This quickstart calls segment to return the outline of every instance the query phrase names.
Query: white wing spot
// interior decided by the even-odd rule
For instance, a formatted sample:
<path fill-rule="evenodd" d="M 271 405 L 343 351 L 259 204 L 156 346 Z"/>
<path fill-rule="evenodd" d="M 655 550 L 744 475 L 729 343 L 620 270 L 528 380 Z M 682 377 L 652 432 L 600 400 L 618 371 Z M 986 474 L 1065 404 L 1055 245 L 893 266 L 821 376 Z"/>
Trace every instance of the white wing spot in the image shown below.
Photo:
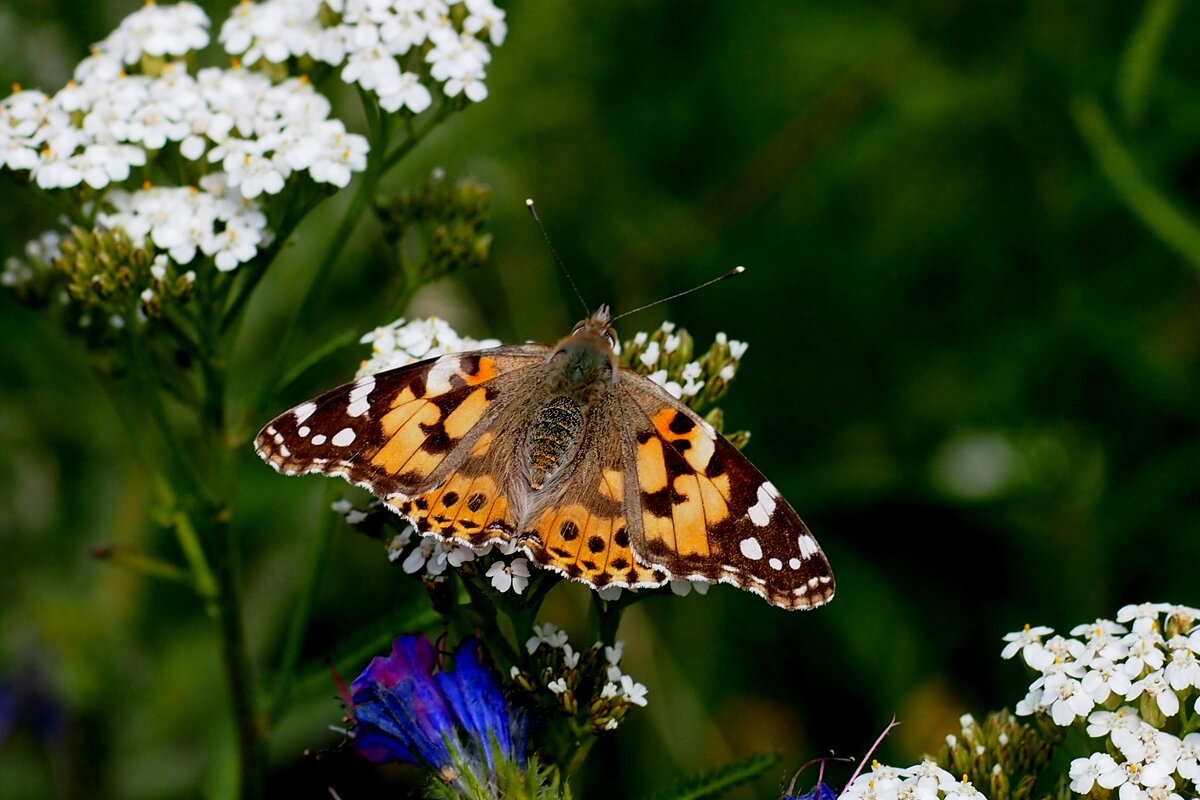
<path fill-rule="evenodd" d="M 819 552 L 819 547 L 811 535 L 803 534 L 798 537 L 798 546 L 802 557 L 807 558 L 814 556 Z"/>
<path fill-rule="evenodd" d="M 291 455 L 289 448 L 285 444 L 281 444 L 279 448 L 279 452 L 282 457 L 287 458 Z"/>
<path fill-rule="evenodd" d="M 359 379 L 353 386 L 349 395 L 349 403 L 347 409 L 347 414 L 352 417 L 360 417 L 370 409 L 369 396 L 375 387 L 375 375 L 368 375 Z"/>
<path fill-rule="evenodd" d="M 307 402 L 293 409 L 293 414 L 297 424 L 302 424 L 314 413 L 317 407 L 314 402 Z"/>
<path fill-rule="evenodd" d="M 765 482 L 757 489 L 757 503 L 748 509 L 747 514 L 754 525 L 761 527 L 768 525 L 772 514 L 775 509 L 778 495 L 774 492 L 774 488 L 769 482 Z"/>
<path fill-rule="evenodd" d="M 781 570 L 783 565 L 781 560 L 777 558 L 771 558 L 768 562 L 769 566 L 774 570 Z"/>
<path fill-rule="evenodd" d="M 318 434 L 312 437 L 312 444 L 316 446 L 321 446 L 327 441 L 327 437 L 323 434 Z"/>
<path fill-rule="evenodd" d="M 789 561 L 789 567 L 794 570 L 799 569 L 802 563 L 800 559 L 796 558 L 791 558 Z"/>
<path fill-rule="evenodd" d="M 301 426 L 298 430 L 298 435 L 302 438 L 306 438 L 311 433 L 311 429 L 307 426 Z"/>
<path fill-rule="evenodd" d="M 756 561 L 762 559 L 763 553 L 759 541 L 752 536 L 741 541 L 739 546 L 742 554 L 748 559 Z"/>
<path fill-rule="evenodd" d="M 355 431 L 350 428 L 344 428 L 332 437 L 331 443 L 336 446 L 341 447 L 345 447 L 353 443 L 356 437 Z"/>
<path fill-rule="evenodd" d="M 449 391 L 453 388 L 450 382 L 451 377 L 459 372 L 460 356 L 446 356 L 435 362 L 428 372 L 426 380 L 426 396 L 436 396 Z"/>

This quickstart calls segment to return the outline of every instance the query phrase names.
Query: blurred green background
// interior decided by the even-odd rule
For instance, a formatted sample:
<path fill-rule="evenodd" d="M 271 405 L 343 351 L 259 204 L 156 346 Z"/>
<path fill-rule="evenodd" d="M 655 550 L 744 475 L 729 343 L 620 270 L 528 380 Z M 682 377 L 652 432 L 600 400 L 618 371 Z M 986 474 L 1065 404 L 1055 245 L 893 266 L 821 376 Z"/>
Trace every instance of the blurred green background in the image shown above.
<path fill-rule="evenodd" d="M 751 345 L 725 407 L 729 427 L 754 432 L 746 452 L 796 507 L 825 548 L 839 581 L 836 602 L 813 613 L 785 613 L 733 588 L 640 603 L 625 618 L 626 670 L 649 687 L 649 705 L 598 746 L 580 782 L 584 796 L 636 797 L 760 748 L 781 750 L 781 764 L 740 797 L 774 797 L 799 765 L 820 754 L 860 755 L 894 713 L 905 723 L 883 744 L 880 760 L 904 766 L 957 730 L 957 715 L 1015 704 L 1027 685 L 1020 665 L 999 660 L 1000 636 L 1029 622 L 1065 629 L 1142 600 L 1200 604 L 1200 231 L 1200 6 L 1184 2 L 898 2 L 507 0 L 509 40 L 493 54 L 488 99 L 440 128 L 396 174 L 393 188 L 424 180 L 436 165 L 492 187 L 493 263 L 421 292 L 411 313 L 444 315 L 465 335 L 554 342 L 581 313 L 522 203 L 536 197 L 550 233 L 588 301 L 627 310 L 744 264 L 746 276 L 621 321 L 624 337 L 670 318 L 706 344 L 720 330 Z M 0 793 L 7 797 L 192 797 L 230 781 L 230 727 L 216 629 L 189 591 L 95 561 L 91 548 L 116 542 L 179 561 L 173 539 L 153 522 L 154 493 L 76 342 L 3 294 L 0 301 L 0 679 L 39 709 L 0 740 Z M 235 524 L 244 544 L 248 626 L 256 667 L 274 664 L 327 480 L 278 477 L 245 448 Z M 60 1 L 0 7 L 4 80 L 55 92 L 77 62 L 135 3 Z M 395 776 L 348 758 L 305 759 L 303 751 L 335 745 L 340 712 L 331 680 L 318 669 L 296 687 L 296 702 L 272 742 L 274 795 L 369 797 Z M 345 528 L 337 534 L 304 655 L 317 665 L 334 644 L 421 593 L 371 542 Z M 344 195 L 315 212 L 256 296 L 232 377 L 235 404 L 296 305 Z M 361 227 L 306 338 L 310 347 L 352 322 L 366 330 L 385 322 L 379 289 L 395 277 L 375 223 Z M 14 254 L 55 215 L 4 173 L 0 255 Z M 556 588 L 545 615 L 582 636 L 588 600 L 583 586 Z M 295 402 L 352 376 L 356 354 L 298 389 Z M 228 6 L 202 2 L 217 25 Z M 341 98 L 344 117 L 357 122 L 356 102 Z"/>

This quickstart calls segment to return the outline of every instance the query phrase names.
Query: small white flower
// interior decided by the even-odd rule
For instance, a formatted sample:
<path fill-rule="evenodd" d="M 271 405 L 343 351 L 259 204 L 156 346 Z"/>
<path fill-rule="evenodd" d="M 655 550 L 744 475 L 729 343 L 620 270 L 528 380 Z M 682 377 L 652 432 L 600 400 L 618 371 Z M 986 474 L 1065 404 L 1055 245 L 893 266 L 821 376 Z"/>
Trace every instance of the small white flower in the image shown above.
<path fill-rule="evenodd" d="M 971 781 L 955 781 L 948 785 L 943 785 L 942 787 L 946 800 L 984 800 L 983 795 L 973 786 Z"/>
<path fill-rule="evenodd" d="M 1112 693 L 1124 698 L 1131 688 L 1131 682 L 1129 678 L 1121 668 L 1106 659 L 1097 657 L 1088 663 L 1088 671 L 1081 680 L 1082 687 L 1097 705 L 1105 703 Z"/>
<path fill-rule="evenodd" d="M 395 112 L 404 106 L 414 113 L 418 114 L 427 109 L 432 103 L 432 96 L 428 89 L 422 84 L 414 73 L 402 73 L 397 76 L 395 81 L 387 87 L 387 91 L 381 91 L 379 97 L 380 106 L 390 112 Z"/>
<path fill-rule="evenodd" d="M 547 687 L 553 694 L 560 694 L 567 691 L 568 687 L 565 678 L 559 678 L 548 683 Z"/>
<path fill-rule="evenodd" d="M 682 387 L 678 382 L 668 380 L 668 375 L 667 370 L 664 369 L 653 372 L 647 376 L 651 381 L 662 387 L 676 399 L 682 398 Z"/>
<path fill-rule="evenodd" d="M 1125 700 L 1133 700 L 1145 693 L 1155 702 L 1161 712 L 1166 716 L 1173 716 L 1179 712 L 1179 700 L 1178 696 L 1165 681 L 1163 671 L 1159 670 L 1147 675 L 1142 679 L 1133 683 L 1125 696 Z"/>
<path fill-rule="evenodd" d="M 634 682 L 631 677 L 624 674 L 621 678 L 621 696 L 629 702 L 636 705 L 645 707 L 647 704 L 646 697 L 647 689 L 644 685 Z"/>
<path fill-rule="evenodd" d="M 1135 708 L 1124 706 L 1115 712 L 1101 710 L 1095 711 L 1089 715 L 1087 720 L 1088 724 L 1086 731 L 1088 736 L 1094 738 L 1101 738 L 1112 735 L 1115 731 L 1136 731 L 1143 724 Z"/>
<path fill-rule="evenodd" d="M 451 567 L 458 568 L 464 563 L 475 560 L 478 554 L 476 550 L 469 546 L 460 544 L 449 546 L 447 552 L 447 561 Z"/>
<path fill-rule="evenodd" d="M 1112 789 L 1124 781 L 1125 775 L 1113 758 L 1106 753 L 1096 753 L 1088 758 L 1077 758 L 1072 761 L 1069 769 L 1070 785 L 1071 790 L 1079 794 L 1088 794 L 1096 783 L 1105 788 Z"/>
<path fill-rule="evenodd" d="M 657 340 L 651 342 L 639 357 L 640 362 L 647 367 L 652 367 L 656 365 L 660 356 L 660 346 Z"/>
<path fill-rule="evenodd" d="M 573 649 L 569 644 L 564 644 L 562 648 L 564 656 L 564 663 L 567 668 L 573 669 L 577 667 L 581 658 L 581 654 Z"/>
<path fill-rule="evenodd" d="M 534 636 L 526 641 L 527 652 L 532 655 L 544 642 L 552 649 L 558 649 L 567 645 L 568 641 L 567 633 L 552 623 L 546 623 L 534 626 Z"/>
<path fill-rule="evenodd" d="M 1026 625 L 1022 631 L 1006 634 L 1003 638 L 1007 643 L 1000 656 L 1005 659 L 1010 659 L 1020 650 L 1026 663 L 1035 669 L 1041 669 L 1034 664 L 1045 664 L 1044 648 L 1041 641 L 1043 636 L 1053 633 L 1053 629 L 1043 626 L 1033 627 Z"/>
<path fill-rule="evenodd" d="M 406 573 L 414 574 L 424 569 L 428 575 L 438 575 L 445 571 L 447 565 L 444 548 L 440 542 L 430 535 L 422 538 L 421 542 L 411 551 L 402 564 L 402 568 Z"/>
<path fill-rule="evenodd" d="M 596 594 L 603 600 L 607 602 L 613 602 L 619 599 L 622 594 L 626 589 L 620 586 L 610 584 L 600 589 L 596 590 Z M 631 588 L 627 590 L 633 592 Z"/>
<path fill-rule="evenodd" d="M 502 593 L 511 590 L 520 595 L 528 585 L 530 576 L 528 559 L 522 558 L 515 558 L 512 562 L 507 564 L 502 561 L 497 561 L 492 564 L 486 574 L 491 580 L 493 587 Z"/>
<path fill-rule="evenodd" d="M 1166 666 L 1164 671 L 1165 677 L 1171 688 L 1177 691 L 1181 691 L 1189 687 L 1200 687 L 1200 663 L 1191 649 L 1187 647 L 1181 647 L 1171 650 L 1171 661 Z"/>
<path fill-rule="evenodd" d="M 1189 733 L 1182 740 L 1177 755 L 1176 768 L 1179 775 L 1183 778 L 1190 780 L 1200 788 L 1200 752 L 1200 733 Z"/>
<path fill-rule="evenodd" d="M 1155 626 L 1145 627 L 1140 630 L 1138 623 L 1144 618 L 1139 618 L 1134 625 L 1134 630 L 1123 638 L 1122 642 L 1129 650 L 1124 666 L 1126 673 L 1132 678 L 1138 678 L 1145 672 L 1156 671 L 1162 668 L 1165 662 L 1165 652 L 1161 649 L 1164 644 L 1163 638 Z"/>
<path fill-rule="evenodd" d="M 706 595 L 710 586 L 708 581 L 701 579 L 688 579 L 673 579 L 669 583 L 672 592 L 679 596 L 686 596 L 694 589 L 699 595 Z"/>

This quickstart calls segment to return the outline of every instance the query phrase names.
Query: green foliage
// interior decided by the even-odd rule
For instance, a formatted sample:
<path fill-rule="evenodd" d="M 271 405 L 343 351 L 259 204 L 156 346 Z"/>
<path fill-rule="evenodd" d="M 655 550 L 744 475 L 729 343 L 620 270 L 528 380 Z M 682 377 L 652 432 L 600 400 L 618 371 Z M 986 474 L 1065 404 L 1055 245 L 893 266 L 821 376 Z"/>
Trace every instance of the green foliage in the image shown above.
<path fill-rule="evenodd" d="M 469 335 L 553 342 L 579 314 L 522 202 L 533 194 L 587 301 L 629 310 L 746 263 L 747 275 L 622 322 L 630 332 L 673 318 L 706 343 L 720 330 L 750 344 L 736 390 L 720 401 L 728 427 L 756 432 L 746 451 L 821 539 L 840 582 L 837 602 L 811 615 L 786 615 L 723 586 L 706 596 L 641 602 L 625 615 L 628 658 L 652 689 L 651 707 L 594 750 L 575 787 L 586 797 L 636 792 L 761 748 L 781 749 L 792 764 L 816 752 L 858 753 L 865 730 L 896 712 L 905 723 L 884 743 L 881 761 L 908 763 L 936 746 L 962 710 L 1011 703 L 1023 683 L 996 663 L 1000 635 L 1032 619 L 1055 624 L 1092 618 L 1127 600 L 1194 597 L 1200 526 L 1195 477 L 1200 467 L 1200 332 L 1197 283 L 1199 5 L 1168 0 L 1108 4 L 820 3 L 755 0 L 747 4 L 512 1 L 509 39 L 492 67 L 487 102 L 392 139 L 393 174 L 334 197 L 301 185 L 305 221 L 275 219 L 274 267 L 210 286 L 224 316 L 204 337 L 184 312 L 113 358 L 138 365 L 113 394 L 63 330 L 0 291 L 0 525 L 9 572 L 0 589 L 0 683 L 30 681 L 63 712 L 65 738 L 45 743 L 22 722 L 0 748 L 0 784 L 15 796 L 192 797 L 203 784 L 227 789 L 236 783 L 215 602 L 221 511 L 210 489 L 232 500 L 253 680 L 271 723 L 268 785 L 273 795 L 303 797 L 400 795 L 412 776 L 384 771 L 367 778 L 332 759 L 300 763 L 299 753 L 337 741 L 330 659 L 350 674 L 403 626 L 430 623 L 424 592 L 330 515 L 320 480 L 282 480 L 251 455 L 247 439 L 274 413 L 352 377 L 360 334 L 388 321 L 406 286 L 373 207 L 441 166 L 489 187 L 487 263 L 403 299 L 412 315 L 443 314 Z M 11 5 L 0 19 L 12 79 L 50 90 L 131 5 L 110 2 Z M 15 255 L 62 212 L 5 172 L 0 253 Z M 576 633 L 590 625 L 584 589 L 565 585 L 548 596 L 545 613 Z M 480 256 L 476 227 L 447 228 L 455 259 Z M 337 113 L 365 133 L 353 93 L 335 96 Z M 777 785 L 763 777 L 731 797 L 774 797 Z M 194 338 L 221 348 L 193 363 L 180 356 Z M 160 404 L 149 392 L 157 375 L 170 383 Z M 182 435 L 172 443 L 157 435 L 164 419 Z M 180 462 L 212 465 L 201 480 Z M 204 2 L 216 20 L 229 4 Z"/>

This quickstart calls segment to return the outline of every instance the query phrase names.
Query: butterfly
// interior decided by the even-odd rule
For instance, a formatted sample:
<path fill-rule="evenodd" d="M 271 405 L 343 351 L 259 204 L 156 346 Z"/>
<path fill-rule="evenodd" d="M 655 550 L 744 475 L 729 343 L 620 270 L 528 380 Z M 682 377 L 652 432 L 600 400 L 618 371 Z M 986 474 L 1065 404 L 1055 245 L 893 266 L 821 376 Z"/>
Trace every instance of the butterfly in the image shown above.
<path fill-rule="evenodd" d="M 260 431 L 254 444 L 259 455 L 281 473 L 338 475 L 380 497 L 388 508 L 408 519 L 419 533 L 478 548 L 494 542 L 518 546 L 539 566 L 594 587 L 650 588 L 683 578 L 734 584 L 786 609 L 808 609 L 824 604 L 834 596 L 834 581 L 826 556 L 797 514 L 746 457 L 710 424 L 652 380 L 620 366 L 609 308 L 602 306 L 555 346 L 531 343 L 446 355 L 364 377 L 329 391 L 280 415 Z"/>

